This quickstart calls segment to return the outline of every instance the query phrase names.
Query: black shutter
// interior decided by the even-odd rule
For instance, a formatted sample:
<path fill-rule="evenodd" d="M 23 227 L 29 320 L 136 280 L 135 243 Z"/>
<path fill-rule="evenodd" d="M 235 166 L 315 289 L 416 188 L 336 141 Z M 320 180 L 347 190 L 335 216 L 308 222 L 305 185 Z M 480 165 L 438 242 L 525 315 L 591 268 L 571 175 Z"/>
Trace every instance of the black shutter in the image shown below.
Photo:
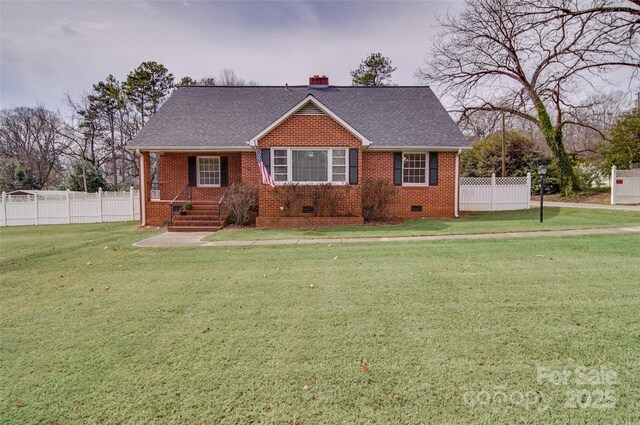
<path fill-rule="evenodd" d="M 271 176 L 271 168 L 270 155 L 271 151 L 269 148 L 265 148 L 261 150 L 261 154 L 264 166 Z"/>
<path fill-rule="evenodd" d="M 358 149 L 349 149 L 349 185 L 358 185 Z"/>
<path fill-rule="evenodd" d="M 229 185 L 228 172 L 228 157 L 224 156 L 220 158 L 220 181 L 221 187 L 226 187 Z"/>
<path fill-rule="evenodd" d="M 191 186 L 196 186 L 197 184 L 197 167 L 196 163 L 197 159 L 196 156 L 189 156 L 188 159 L 188 185 Z"/>
<path fill-rule="evenodd" d="M 438 186 L 438 152 L 429 152 L 429 186 Z"/>
<path fill-rule="evenodd" d="M 394 185 L 399 186 L 403 185 L 402 184 L 402 152 L 394 152 Z"/>

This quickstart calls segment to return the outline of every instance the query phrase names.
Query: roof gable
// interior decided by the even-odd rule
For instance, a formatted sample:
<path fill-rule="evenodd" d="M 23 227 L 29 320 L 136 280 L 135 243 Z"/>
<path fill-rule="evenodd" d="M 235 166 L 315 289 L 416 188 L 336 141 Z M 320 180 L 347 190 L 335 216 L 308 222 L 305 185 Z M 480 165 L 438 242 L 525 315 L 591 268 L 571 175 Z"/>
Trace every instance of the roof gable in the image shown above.
<path fill-rule="evenodd" d="M 250 140 L 250 146 L 257 146 L 257 141 L 266 135 L 288 118 L 296 113 L 309 104 L 313 104 L 317 109 L 330 116 L 339 124 L 350 132 L 361 141 L 364 146 L 370 145 L 371 143 L 367 138 L 352 127 L 346 122 L 319 101 L 310 93 L 308 96 L 301 100 L 301 101 L 259 133 Z"/>

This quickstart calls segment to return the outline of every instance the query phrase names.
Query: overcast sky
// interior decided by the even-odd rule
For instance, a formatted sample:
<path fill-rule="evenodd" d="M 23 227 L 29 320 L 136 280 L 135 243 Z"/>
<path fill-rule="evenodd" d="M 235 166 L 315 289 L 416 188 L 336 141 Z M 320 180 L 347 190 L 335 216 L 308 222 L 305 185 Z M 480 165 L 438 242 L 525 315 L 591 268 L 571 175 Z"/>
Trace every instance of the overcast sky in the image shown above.
<path fill-rule="evenodd" d="M 459 11 L 463 1 L 381 2 L 281 2 L 125 1 L 1 1 L 0 6 L 0 107 L 44 105 L 55 110 L 62 107 L 65 92 L 75 97 L 110 74 L 121 80 L 142 61 L 153 60 L 164 64 L 177 79 L 187 75 L 197 79 L 206 76 L 217 76 L 223 68 L 232 68 L 244 79 L 256 81 L 264 85 L 306 84 L 311 74 L 327 74 L 334 85 L 350 85 L 349 71 L 371 52 L 379 52 L 391 58 L 397 70 L 393 75 L 393 82 L 403 85 L 417 84 L 413 73 L 422 64 L 436 28 L 435 16 Z M 626 72 L 614 80 L 610 88 L 632 92 Z"/>
<path fill-rule="evenodd" d="M 142 61 L 154 60 L 165 65 L 178 79 L 186 75 L 196 78 L 218 74 L 224 68 L 233 68 L 240 77 L 267 85 L 306 84 L 311 74 L 327 74 L 334 85 L 350 85 L 350 73 L 369 52 L 380 52 L 390 57 L 398 69 L 393 75 L 393 82 L 403 85 L 416 84 L 413 73 L 421 65 L 435 27 L 435 15 L 457 10 L 462 1 L 392 2 L 301 2 L 87 1 L 10 2 L 2 0 L 1 5 L 1 104 L 2 108 L 41 103 L 53 109 L 61 106 L 64 93 L 78 94 L 111 73 L 121 80 Z"/>

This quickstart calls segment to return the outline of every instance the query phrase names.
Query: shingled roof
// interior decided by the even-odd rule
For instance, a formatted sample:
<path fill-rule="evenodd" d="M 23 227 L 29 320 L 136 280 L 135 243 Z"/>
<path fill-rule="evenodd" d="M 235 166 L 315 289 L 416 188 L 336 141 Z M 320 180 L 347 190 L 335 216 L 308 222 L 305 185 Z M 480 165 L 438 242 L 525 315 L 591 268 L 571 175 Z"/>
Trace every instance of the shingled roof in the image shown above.
<path fill-rule="evenodd" d="M 131 142 L 130 149 L 166 149 L 170 150 L 218 148 L 237 149 L 251 149 L 247 143 L 310 95 L 371 142 L 370 149 L 397 148 L 466 148 L 470 145 L 429 87 L 332 87 L 316 89 L 305 86 L 264 86 L 238 87 L 216 86 L 191 86 L 178 88 Z"/>

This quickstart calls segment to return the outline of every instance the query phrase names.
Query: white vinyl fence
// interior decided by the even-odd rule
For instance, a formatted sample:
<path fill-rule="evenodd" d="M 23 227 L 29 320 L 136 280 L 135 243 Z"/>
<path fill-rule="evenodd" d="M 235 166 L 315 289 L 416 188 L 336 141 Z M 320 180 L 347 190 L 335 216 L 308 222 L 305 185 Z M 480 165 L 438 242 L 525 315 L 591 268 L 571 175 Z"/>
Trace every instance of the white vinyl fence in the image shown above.
<path fill-rule="evenodd" d="M 640 204 L 640 169 L 617 170 L 615 166 L 612 167 L 611 184 L 611 205 L 622 204 Z"/>
<path fill-rule="evenodd" d="M 496 177 L 494 173 L 491 177 L 462 177 L 460 180 L 460 211 L 496 211 L 529 209 L 531 197 L 531 175 L 530 173 L 525 177 Z"/>
<path fill-rule="evenodd" d="M 0 226 L 84 223 L 109 222 L 138 220 L 140 216 L 140 206 L 139 191 L 131 189 L 125 192 L 104 192 L 100 191 L 96 193 L 72 192 L 57 192 L 36 191 L 32 194 L 22 195 L 10 195 L 3 192 L 0 208 Z"/>

